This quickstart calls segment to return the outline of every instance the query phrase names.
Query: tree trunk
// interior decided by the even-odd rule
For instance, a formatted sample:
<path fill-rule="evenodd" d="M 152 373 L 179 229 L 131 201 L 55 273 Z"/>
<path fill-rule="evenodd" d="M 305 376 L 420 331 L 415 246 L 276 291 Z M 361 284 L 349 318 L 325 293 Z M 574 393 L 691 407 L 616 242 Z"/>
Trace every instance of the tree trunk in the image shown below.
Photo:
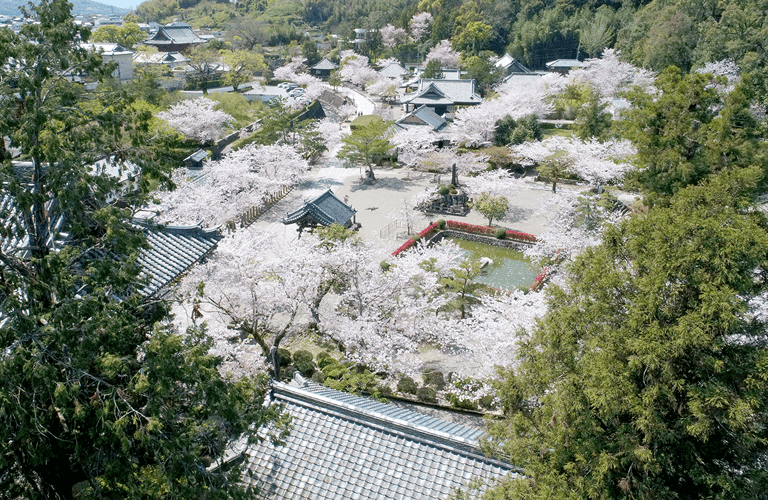
<path fill-rule="evenodd" d="M 556 194 L 557 179 L 553 179 L 552 182 L 552 192 Z"/>

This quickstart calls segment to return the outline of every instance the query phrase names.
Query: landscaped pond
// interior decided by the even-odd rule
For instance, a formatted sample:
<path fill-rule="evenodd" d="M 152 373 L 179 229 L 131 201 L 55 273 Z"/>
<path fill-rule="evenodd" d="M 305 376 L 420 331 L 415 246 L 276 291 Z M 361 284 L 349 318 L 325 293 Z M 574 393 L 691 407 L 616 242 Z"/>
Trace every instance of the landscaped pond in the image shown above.
<path fill-rule="evenodd" d="M 533 284 L 541 269 L 532 264 L 528 258 L 521 252 L 513 249 L 478 243 L 457 238 L 448 238 L 448 240 L 457 244 L 464 252 L 468 256 L 473 259 L 480 259 L 484 257 L 492 259 L 493 263 L 485 267 L 483 275 L 475 280 L 495 288 L 500 288 L 511 290 L 521 287 L 527 287 Z"/>

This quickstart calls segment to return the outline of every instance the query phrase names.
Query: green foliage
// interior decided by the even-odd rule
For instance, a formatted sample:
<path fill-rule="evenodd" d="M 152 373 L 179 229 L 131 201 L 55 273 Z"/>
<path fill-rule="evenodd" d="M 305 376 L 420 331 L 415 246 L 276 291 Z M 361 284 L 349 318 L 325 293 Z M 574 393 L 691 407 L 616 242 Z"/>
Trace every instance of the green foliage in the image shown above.
<path fill-rule="evenodd" d="M 573 163 L 573 159 L 564 151 L 560 150 L 545 158 L 540 164 L 539 162 L 537 169 L 540 175 L 552 182 L 552 192 L 556 194 L 557 181 L 567 175 L 570 168 Z"/>
<path fill-rule="evenodd" d="M 479 55 L 475 55 L 464 58 L 462 62 L 462 67 L 467 73 L 461 77 L 465 79 L 474 79 L 478 93 L 484 97 L 491 93 L 494 85 L 498 84 L 504 76 L 502 71 L 491 62 L 490 57 L 494 55 L 492 52 L 484 51 Z"/>
<path fill-rule="evenodd" d="M 498 239 L 505 239 L 506 237 L 506 229 L 504 228 L 496 228 L 494 231 L 494 236 Z"/>
<path fill-rule="evenodd" d="M 129 49 L 139 42 L 145 39 L 146 35 L 136 23 L 132 22 L 126 22 L 122 26 L 110 25 L 103 25 L 96 29 L 91 36 L 90 40 L 94 42 L 115 43 L 125 48 Z"/>
<path fill-rule="evenodd" d="M 381 270 L 385 272 L 389 270 L 391 266 L 386 260 L 382 260 L 379 265 Z"/>
<path fill-rule="evenodd" d="M 416 395 L 419 400 L 429 403 L 437 403 L 437 398 L 436 391 L 431 387 L 422 387 L 417 390 Z"/>
<path fill-rule="evenodd" d="M 743 83 L 723 98 L 712 85 L 709 76 L 697 74 L 682 75 L 677 68 L 670 68 L 658 76 L 655 85 L 662 94 L 653 96 L 639 92 L 632 92 L 628 96 L 633 105 L 622 122 L 622 134 L 636 144 L 638 168 L 634 178 L 652 203 L 669 196 L 686 186 L 698 183 L 712 173 L 755 165 L 766 168 L 766 157 L 759 151 L 757 126 L 749 110 L 752 94 L 748 85 Z"/>
<path fill-rule="evenodd" d="M 417 392 L 418 386 L 414 380 L 411 377 L 405 376 L 398 381 L 397 387 L 397 391 L 401 393 L 407 394 L 411 394 L 415 395 Z"/>
<path fill-rule="evenodd" d="M 237 50 L 224 52 L 224 62 L 231 68 L 224 76 L 224 82 L 228 85 L 232 85 L 236 91 L 238 86 L 252 81 L 254 75 L 262 75 L 266 72 L 267 68 L 263 55 L 245 50 Z"/>
<path fill-rule="evenodd" d="M 446 186 L 442 186 L 437 189 L 438 194 L 444 196 L 449 194 L 451 189 Z"/>
<path fill-rule="evenodd" d="M 532 481 L 514 487 L 512 498 L 597 498 L 640 497 L 651 491 L 655 498 L 757 498 L 768 486 L 762 457 L 767 452 L 768 358 L 763 320 L 746 313 L 750 299 L 766 292 L 765 270 L 768 262 L 768 220 L 751 204 L 762 172 L 754 167 L 715 173 L 699 185 L 681 188 L 668 202 L 605 232 L 603 244 L 582 254 L 571 267 L 567 290 L 550 286 L 550 312 L 520 347 L 520 367 L 506 375 L 500 394 L 508 420 L 491 426 L 491 436 L 511 462 L 524 467 Z"/>
<path fill-rule="evenodd" d="M 375 179 L 372 165 L 388 154 L 393 147 L 389 140 L 392 135 L 391 122 L 379 118 L 372 120 L 365 125 L 356 128 L 348 135 L 342 138 L 342 146 L 337 154 L 337 157 L 365 165 L 368 169 L 368 178 Z"/>
<path fill-rule="evenodd" d="M 317 227 L 314 232 L 323 240 L 323 245 L 332 247 L 342 243 L 348 242 L 353 244 L 357 244 L 361 241 L 358 233 L 350 229 L 345 228 L 339 224 L 335 223 L 329 226 Z"/>
<path fill-rule="evenodd" d="M 277 353 L 278 365 L 281 367 L 285 367 L 289 365 L 293 362 L 292 356 L 289 350 L 282 348 L 278 348 Z"/>
<path fill-rule="evenodd" d="M 256 121 L 263 112 L 265 105 L 257 101 L 249 102 L 242 94 L 236 93 L 211 93 L 208 98 L 218 103 L 214 109 L 223 111 L 236 119 L 235 127 L 243 127 Z"/>
<path fill-rule="evenodd" d="M 298 350 L 293 353 L 293 359 L 295 363 L 302 362 L 311 362 L 315 359 L 313 355 L 310 351 L 304 350 Z"/>
<path fill-rule="evenodd" d="M 422 378 L 425 385 L 433 386 L 438 390 L 444 390 L 446 383 L 442 372 L 434 369 L 426 370 L 422 373 Z"/>
<path fill-rule="evenodd" d="M 575 131 L 577 136 L 584 140 L 588 140 L 592 138 L 605 138 L 610 130 L 612 119 L 610 114 L 605 111 L 609 103 L 603 101 L 599 91 L 590 88 L 587 100 L 578 109 L 576 113 L 576 124 Z"/>
<path fill-rule="evenodd" d="M 440 229 L 442 230 L 446 228 L 446 222 L 444 219 L 440 219 L 436 222 L 438 222 L 439 228 Z"/>
<path fill-rule="evenodd" d="M 418 243 L 421 239 L 421 237 L 417 234 L 412 236 L 411 237 L 410 239 Z"/>
<path fill-rule="evenodd" d="M 463 259 L 459 267 L 451 269 L 451 275 L 441 278 L 439 282 L 444 292 L 449 294 L 452 298 L 439 310 L 444 312 L 459 311 L 461 319 L 465 319 L 469 311 L 469 306 L 481 302 L 477 296 L 480 292 L 486 290 L 487 286 L 481 283 L 475 282 L 474 279 L 482 273 L 481 264 L 476 260 Z"/>
<path fill-rule="evenodd" d="M 508 115 L 496 122 L 493 141 L 496 146 L 514 145 L 537 140 L 542 140 L 543 136 L 541 128 L 536 115 L 529 115 L 516 121 Z"/>
<path fill-rule="evenodd" d="M 307 59 L 306 63 L 307 67 L 311 67 L 321 60 L 320 56 L 317 49 L 317 45 L 315 41 L 308 39 L 302 45 L 302 55 Z"/>
<path fill-rule="evenodd" d="M 431 59 L 433 60 L 428 61 L 423 72 L 422 77 L 424 79 L 443 79 L 443 70 L 440 61 L 435 59 Z"/>
<path fill-rule="evenodd" d="M 491 226 L 494 219 L 500 219 L 505 216 L 509 208 L 509 206 L 507 198 L 503 196 L 493 196 L 485 192 L 483 192 L 475 198 L 471 205 L 472 209 L 476 210 L 488 220 L 488 226 Z"/>

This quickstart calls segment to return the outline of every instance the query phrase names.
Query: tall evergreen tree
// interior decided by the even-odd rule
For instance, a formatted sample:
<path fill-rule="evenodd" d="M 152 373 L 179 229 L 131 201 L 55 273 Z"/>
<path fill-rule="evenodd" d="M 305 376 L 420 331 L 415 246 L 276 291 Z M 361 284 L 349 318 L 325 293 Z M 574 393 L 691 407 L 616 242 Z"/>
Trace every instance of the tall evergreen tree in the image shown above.
<path fill-rule="evenodd" d="M 26 164 L 14 164 L 5 156 L 0 170 L 4 243 L 0 255 L 0 496 L 11 498 L 228 498 L 241 494 L 238 469 L 210 468 L 235 438 L 254 435 L 260 424 L 278 417 L 276 410 L 262 408 L 266 380 L 229 381 L 217 371 L 220 360 L 208 354 L 209 341 L 200 329 L 179 336 L 165 323 L 155 323 L 166 315 L 162 304 L 150 305 L 134 293 L 142 283 L 136 258 L 145 238 L 130 225 L 131 207 L 143 205 L 151 181 L 166 180 L 164 136 L 152 134 L 149 113 L 135 110 L 127 91 L 117 83 L 106 84 L 113 66 L 102 64 L 101 56 L 81 50 L 79 42 L 88 40 L 89 31 L 74 24 L 66 0 L 42 1 L 31 9 L 39 24 L 26 25 L 19 34 L 0 29 L 0 136 L 9 137 L 13 146 L 21 148 Z M 120 176 L 110 176 L 88 167 L 103 153 L 115 166 L 130 158 L 143 167 L 132 190 L 116 204 L 109 196 L 120 188 Z M 82 85 L 70 82 L 66 75 L 91 78 L 102 82 L 96 91 L 86 91 Z M 53 244 L 66 238 L 66 246 Z"/>

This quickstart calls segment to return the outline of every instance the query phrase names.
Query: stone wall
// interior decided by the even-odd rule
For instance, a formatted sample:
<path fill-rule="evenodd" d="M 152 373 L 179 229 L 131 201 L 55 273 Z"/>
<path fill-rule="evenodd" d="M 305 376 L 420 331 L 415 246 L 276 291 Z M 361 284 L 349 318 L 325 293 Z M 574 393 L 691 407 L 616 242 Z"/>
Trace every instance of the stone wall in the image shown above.
<path fill-rule="evenodd" d="M 450 237 L 506 248 L 523 251 L 534 243 L 531 243 L 508 239 L 500 239 L 490 236 L 469 233 L 448 229 L 439 232 L 428 239 L 427 244 L 430 245 L 440 242 L 443 238 Z"/>

